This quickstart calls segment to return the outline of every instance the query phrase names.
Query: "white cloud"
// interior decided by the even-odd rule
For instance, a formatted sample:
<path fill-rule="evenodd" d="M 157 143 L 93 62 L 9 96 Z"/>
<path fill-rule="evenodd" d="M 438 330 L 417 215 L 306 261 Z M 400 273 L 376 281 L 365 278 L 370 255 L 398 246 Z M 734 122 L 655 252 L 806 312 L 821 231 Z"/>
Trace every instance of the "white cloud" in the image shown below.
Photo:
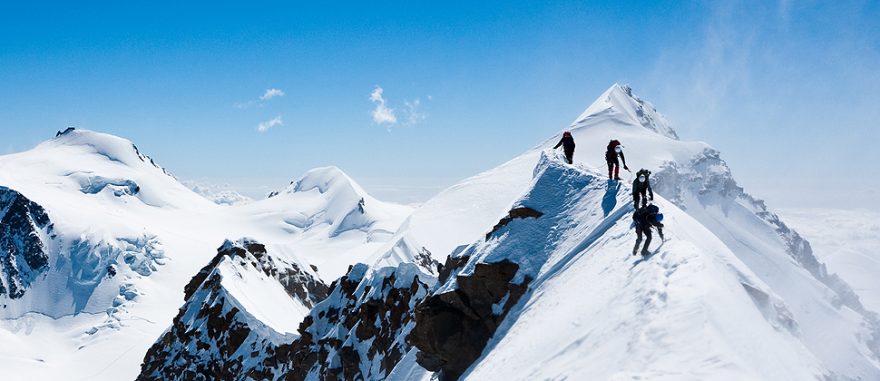
<path fill-rule="evenodd" d="M 274 118 L 270 120 L 259 123 L 257 130 L 262 133 L 276 126 L 282 126 L 283 124 L 282 117 L 283 116 L 279 115 Z"/>
<path fill-rule="evenodd" d="M 391 127 L 399 124 L 406 127 L 411 127 L 426 119 L 427 115 L 420 111 L 421 104 L 421 100 L 417 98 L 411 101 L 404 101 L 402 108 L 396 110 L 388 106 L 388 103 L 383 94 L 385 89 L 377 85 L 370 95 L 370 100 L 375 104 L 375 108 L 371 111 L 373 122 L 380 125 L 385 124 L 390 131 Z M 427 97 L 429 101 L 433 98 L 430 95 Z M 399 123 L 398 114 L 401 118 Z"/>
<path fill-rule="evenodd" d="M 251 100 L 234 104 L 233 107 L 240 109 L 246 109 L 256 105 L 261 106 L 265 103 L 273 98 L 285 96 L 285 92 L 283 90 L 275 88 L 271 88 L 265 90 L 263 94 L 256 99 Z"/>
<path fill-rule="evenodd" d="M 415 100 L 411 102 L 407 101 L 404 102 L 405 107 L 406 121 L 406 126 L 412 126 L 425 119 L 426 118 L 426 114 L 420 112 L 418 109 L 421 103 L 419 99 L 415 99 Z"/>
<path fill-rule="evenodd" d="M 278 97 L 284 96 L 285 94 L 282 90 L 274 88 L 271 88 L 266 90 L 262 96 L 260 96 L 260 100 L 265 101 L 267 101 L 273 98 Z"/>
<path fill-rule="evenodd" d="M 377 85 L 370 95 L 370 100 L 375 103 L 376 107 L 372 112 L 373 122 L 377 124 L 384 124 L 393 125 L 397 123 L 397 118 L 393 110 L 386 105 L 386 101 L 383 97 L 383 89 Z"/>
<path fill-rule="evenodd" d="M 182 180 L 182 183 L 196 193 L 217 204 L 224 205 L 238 205 L 250 203 L 254 200 L 249 197 L 242 195 L 227 184 L 215 184 L 199 180 Z"/>

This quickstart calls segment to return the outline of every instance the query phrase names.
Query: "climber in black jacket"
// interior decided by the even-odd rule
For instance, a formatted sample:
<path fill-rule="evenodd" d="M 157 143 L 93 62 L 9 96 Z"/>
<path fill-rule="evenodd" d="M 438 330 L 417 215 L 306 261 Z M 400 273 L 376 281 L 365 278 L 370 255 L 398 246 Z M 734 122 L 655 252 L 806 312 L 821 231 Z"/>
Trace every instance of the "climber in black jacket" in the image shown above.
<path fill-rule="evenodd" d="M 662 241 L 664 238 L 662 229 L 664 225 L 662 224 L 663 214 L 659 212 L 659 208 L 653 204 L 646 207 L 636 210 L 633 215 L 633 224 L 636 230 L 637 238 L 632 254 L 635 255 L 638 253 L 643 233 L 646 237 L 641 253 L 644 257 L 649 255 L 648 247 L 652 239 L 651 226 L 657 227 L 659 235 Z"/>
<path fill-rule="evenodd" d="M 561 146 L 559 145 L 563 146 L 563 150 L 565 155 L 566 160 L 569 164 L 573 164 L 573 155 L 575 147 L 575 143 L 573 137 L 569 131 L 565 131 L 561 139 L 552 149 L 556 149 Z"/>
<path fill-rule="evenodd" d="M 620 141 L 615 139 L 610 141 L 606 149 L 606 160 L 609 171 L 609 179 L 614 180 L 622 180 L 619 176 L 620 164 L 621 160 L 623 163 L 623 167 L 626 171 L 630 169 L 626 166 L 625 158 Z M 617 160 L 619 156 L 620 160 Z"/>
<path fill-rule="evenodd" d="M 641 200 L 641 208 L 645 207 L 648 201 L 653 201 L 654 195 L 650 183 L 650 170 L 642 169 L 636 173 L 636 178 L 633 182 L 632 187 L 632 195 L 635 209 L 639 209 Z"/>

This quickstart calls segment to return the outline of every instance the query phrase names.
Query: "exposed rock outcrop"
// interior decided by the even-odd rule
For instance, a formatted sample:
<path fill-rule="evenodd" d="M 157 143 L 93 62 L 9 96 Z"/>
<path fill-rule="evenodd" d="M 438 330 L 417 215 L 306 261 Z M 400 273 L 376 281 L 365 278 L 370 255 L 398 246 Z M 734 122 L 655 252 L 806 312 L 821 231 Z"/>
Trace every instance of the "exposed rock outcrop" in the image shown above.
<path fill-rule="evenodd" d="M 408 339 L 418 350 L 415 361 L 426 370 L 439 373 L 440 380 L 447 381 L 457 380 L 480 356 L 507 316 L 527 292 L 532 281 L 553 250 L 557 240 L 551 239 L 558 226 L 567 224 L 573 206 L 568 201 L 579 199 L 586 189 L 603 190 L 595 177 L 543 154 L 534 171 L 533 188 L 512 206 L 509 212 L 491 230 L 484 239 L 467 246 L 458 247 L 446 260 L 440 270 L 438 286 L 427 299 L 416 308 L 415 315 L 416 325 Z"/>
<path fill-rule="evenodd" d="M 44 208 L 14 190 L 0 186 L 0 296 L 6 296 L 13 299 L 22 297 L 33 282 L 48 269 L 48 243 L 54 236 L 52 223 Z"/>
<path fill-rule="evenodd" d="M 415 313 L 416 325 L 408 339 L 419 351 L 417 358 L 418 364 L 431 371 L 441 371 L 440 380 L 456 380 L 481 353 L 510 308 L 515 305 L 526 290 L 530 279 L 526 278 L 523 284 L 510 283 L 520 267 L 511 261 L 503 261 L 498 263 L 477 263 L 471 275 L 456 277 L 457 289 L 433 295 L 417 306 Z"/>
<path fill-rule="evenodd" d="M 429 283 L 434 282 L 412 263 L 404 263 L 398 266 L 371 270 L 365 264 L 358 264 L 350 268 L 347 274 L 333 283 L 329 297 L 315 307 L 302 323 L 299 330 L 300 338 L 288 345 L 280 346 L 272 356 L 268 356 L 263 362 L 266 369 L 280 369 L 285 380 L 383 380 L 411 347 L 404 339 L 414 326 L 413 313 L 416 305 L 428 295 Z M 252 374 L 253 378 L 270 378 L 280 372 Z"/>
<path fill-rule="evenodd" d="M 267 292 L 281 288 L 280 295 L 286 294 L 289 300 L 271 300 L 273 308 L 295 311 L 310 308 L 326 297 L 327 288 L 314 273 L 297 264 L 274 257 L 267 253 L 265 246 L 250 239 L 245 239 L 235 242 L 226 241 L 212 261 L 195 276 L 185 288 L 186 302 L 175 319 L 171 328 L 147 351 L 138 380 L 232 380 L 243 379 L 250 374 L 273 374 L 273 370 L 264 368 L 262 360 L 268 355 L 274 355 L 275 349 L 294 340 L 297 336 L 291 332 L 283 332 L 268 322 L 264 322 L 244 305 L 241 292 Z M 299 321 L 303 315 L 293 316 L 289 319 Z"/>
<path fill-rule="evenodd" d="M 543 213 L 528 207 L 517 207 L 509 211 L 508 215 L 504 217 L 494 226 L 490 232 L 485 235 L 487 240 L 497 231 L 501 228 L 505 226 L 515 219 L 532 218 L 537 218 L 542 217 Z"/>

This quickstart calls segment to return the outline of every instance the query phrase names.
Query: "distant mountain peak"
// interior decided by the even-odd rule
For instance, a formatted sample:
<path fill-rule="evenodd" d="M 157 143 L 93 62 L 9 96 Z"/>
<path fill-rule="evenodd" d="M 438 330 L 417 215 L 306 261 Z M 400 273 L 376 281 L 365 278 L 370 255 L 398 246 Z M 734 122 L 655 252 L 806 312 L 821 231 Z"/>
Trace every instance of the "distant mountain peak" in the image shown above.
<path fill-rule="evenodd" d="M 334 166 L 328 166 L 311 169 L 298 179 L 291 182 L 286 189 L 280 192 L 273 192 L 267 197 L 284 206 L 286 202 L 307 202 L 309 211 L 288 221 L 298 228 L 307 228 L 325 223 L 331 226 L 329 236 L 334 237 L 346 231 L 355 230 L 367 231 L 371 230 L 375 223 L 383 219 L 387 214 L 383 211 L 388 205 L 373 198 L 358 184 L 341 170 Z M 385 228 L 384 233 L 390 235 L 391 231 Z"/>
<path fill-rule="evenodd" d="M 111 161 L 121 163 L 128 166 L 137 166 L 144 163 L 161 170 L 168 175 L 166 170 L 155 163 L 152 158 L 140 152 L 136 145 L 129 140 L 118 136 L 84 129 L 77 129 L 69 126 L 66 130 L 57 132 L 54 138 L 48 140 L 38 145 L 37 149 L 44 149 L 52 147 L 83 147 L 92 150 L 93 153 L 103 156 Z"/>
<path fill-rule="evenodd" d="M 336 189 L 344 187 L 362 196 L 367 194 L 359 185 L 339 168 L 335 166 L 329 166 L 315 168 L 308 171 L 300 178 L 292 182 L 285 192 L 287 193 L 304 192 L 316 189 L 321 193 L 326 193 L 332 189 Z"/>
<path fill-rule="evenodd" d="M 621 85 L 615 82 L 583 112 L 571 125 L 572 129 L 587 127 L 593 119 L 602 116 L 609 116 L 631 125 L 640 126 L 677 141 L 680 138 L 663 115 L 659 113 L 653 105 L 634 94 L 632 88 L 628 85 Z"/>

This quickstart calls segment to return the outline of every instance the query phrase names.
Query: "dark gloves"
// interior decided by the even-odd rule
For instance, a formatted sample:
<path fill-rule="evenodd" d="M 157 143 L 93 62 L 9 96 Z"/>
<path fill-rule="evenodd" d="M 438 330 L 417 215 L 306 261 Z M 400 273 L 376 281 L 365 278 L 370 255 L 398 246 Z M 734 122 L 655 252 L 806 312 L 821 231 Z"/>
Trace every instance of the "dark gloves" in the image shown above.
<path fill-rule="evenodd" d="M 625 165 L 624 164 L 624 169 L 628 171 L 630 169 Z"/>

